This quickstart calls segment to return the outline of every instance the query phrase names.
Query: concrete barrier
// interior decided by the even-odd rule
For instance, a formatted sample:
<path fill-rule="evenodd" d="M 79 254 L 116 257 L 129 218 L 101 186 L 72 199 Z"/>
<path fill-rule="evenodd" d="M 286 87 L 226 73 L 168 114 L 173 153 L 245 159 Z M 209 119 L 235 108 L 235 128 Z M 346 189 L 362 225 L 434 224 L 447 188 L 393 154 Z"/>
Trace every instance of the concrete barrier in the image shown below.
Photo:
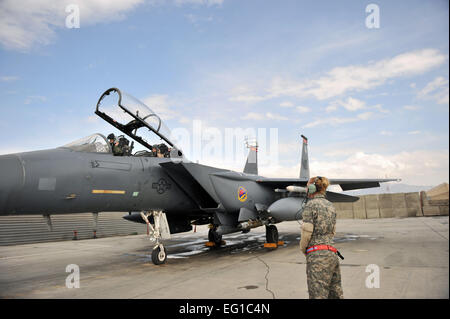
<path fill-rule="evenodd" d="M 407 214 L 408 217 L 421 216 L 423 216 L 423 214 L 421 206 L 420 197 L 419 193 L 415 192 L 413 193 L 405 193 L 405 197 Z"/>
<path fill-rule="evenodd" d="M 448 204 L 446 205 L 439 206 L 440 214 L 441 215 L 448 216 L 449 214 L 449 206 Z"/>
<path fill-rule="evenodd" d="M 403 193 L 397 193 L 395 194 L 391 194 L 392 198 L 392 201 L 393 213 L 395 217 L 408 217 L 407 209 L 406 207 L 405 194 Z"/>
<path fill-rule="evenodd" d="M 380 218 L 380 213 L 378 195 L 376 194 L 374 195 L 366 195 L 364 196 L 365 200 L 365 203 L 366 215 L 368 219 L 375 218 Z"/>
<path fill-rule="evenodd" d="M 440 209 L 440 207 L 438 206 L 425 205 L 424 207 L 423 205 L 423 212 L 424 216 L 439 216 L 441 214 Z"/>
<path fill-rule="evenodd" d="M 362 195 L 358 201 L 351 203 L 334 203 L 338 219 L 347 219 L 351 218 L 360 219 L 385 218 L 400 217 L 398 218 L 421 216 L 430 216 L 449 215 L 449 200 L 432 200 L 426 196 L 425 192 L 419 193 L 415 192 L 409 193 L 382 194 L 374 195 Z"/>
<path fill-rule="evenodd" d="M 390 218 L 394 217 L 394 215 L 392 203 L 392 194 L 378 194 L 379 201 L 380 217 L 383 218 Z"/>
<path fill-rule="evenodd" d="M 359 200 L 355 202 L 353 202 L 353 215 L 355 219 L 367 219 L 365 205 L 365 197 L 363 196 L 361 196 Z"/>
<path fill-rule="evenodd" d="M 354 218 L 353 213 L 353 207 L 352 203 L 333 203 L 334 206 L 336 210 L 337 218 L 340 219 L 352 219 Z"/>

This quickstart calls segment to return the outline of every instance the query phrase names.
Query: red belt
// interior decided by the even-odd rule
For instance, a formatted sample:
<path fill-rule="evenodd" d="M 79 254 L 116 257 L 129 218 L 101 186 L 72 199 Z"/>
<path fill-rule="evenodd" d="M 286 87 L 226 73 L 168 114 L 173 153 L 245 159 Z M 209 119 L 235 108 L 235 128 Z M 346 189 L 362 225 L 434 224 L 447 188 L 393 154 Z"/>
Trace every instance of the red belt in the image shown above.
<path fill-rule="evenodd" d="M 306 254 L 307 254 L 314 251 L 323 250 L 329 250 L 335 253 L 337 253 L 337 249 L 329 245 L 315 245 L 308 248 L 307 247 Z"/>

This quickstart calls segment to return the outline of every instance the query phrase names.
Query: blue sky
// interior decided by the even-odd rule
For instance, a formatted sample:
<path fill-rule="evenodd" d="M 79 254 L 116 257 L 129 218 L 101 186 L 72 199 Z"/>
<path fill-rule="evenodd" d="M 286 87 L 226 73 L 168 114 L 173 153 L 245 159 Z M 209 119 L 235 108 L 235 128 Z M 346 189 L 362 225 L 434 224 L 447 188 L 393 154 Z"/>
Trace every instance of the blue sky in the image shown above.
<path fill-rule="evenodd" d="M 260 166 L 260 173 L 269 176 L 298 176 L 299 133 L 309 136 L 312 173 L 333 177 L 400 177 L 408 184 L 433 185 L 448 181 L 449 38 L 448 1 L 315 1 L 159 0 L 68 1 L 32 0 L 17 1 L 5 0 L 0 5 L 0 94 L 2 100 L 0 126 L 3 138 L 0 154 L 56 147 L 95 132 L 108 133 L 110 128 L 93 114 L 98 97 L 109 87 L 118 87 L 142 100 L 159 113 L 170 128 L 184 127 L 192 132 L 192 120 L 201 120 L 204 127 L 215 127 L 222 132 L 226 128 L 278 128 L 279 161 Z M 191 151 L 191 160 L 241 170 L 246 158 L 232 162 L 225 159 L 204 156 Z M 80 29 L 65 28 L 66 6 L 72 3 L 80 6 Z M 365 7 L 371 3 L 378 4 L 380 11 L 380 28 L 367 29 Z"/>

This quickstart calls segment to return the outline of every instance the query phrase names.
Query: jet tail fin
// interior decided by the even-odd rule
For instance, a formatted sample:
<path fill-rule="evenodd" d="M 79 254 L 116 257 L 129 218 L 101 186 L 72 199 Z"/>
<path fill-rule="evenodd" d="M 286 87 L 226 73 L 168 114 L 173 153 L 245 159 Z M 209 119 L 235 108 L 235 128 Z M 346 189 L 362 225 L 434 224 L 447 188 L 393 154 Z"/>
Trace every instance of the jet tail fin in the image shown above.
<path fill-rule="evenodd" d="M 308 139 L 303 135 L 301 135 L 301 136 L 303 140 L 302 151 L 301 159 L 300 176 L 299 174 L 300 179 L 309 179 L 310 177 L 309 165 L 308 148 Z"/>
<path fill-rule="evenodd" d="M 251 174 L 258 175 L 258 163 L 257 158 L 258 146 L 256 141 L 252 144 L 250 144 L 247 140 L 246 142 L 247 148 L 249 148 L 249 151 L 246 163 L 243 172 L 247 174 Z"/>

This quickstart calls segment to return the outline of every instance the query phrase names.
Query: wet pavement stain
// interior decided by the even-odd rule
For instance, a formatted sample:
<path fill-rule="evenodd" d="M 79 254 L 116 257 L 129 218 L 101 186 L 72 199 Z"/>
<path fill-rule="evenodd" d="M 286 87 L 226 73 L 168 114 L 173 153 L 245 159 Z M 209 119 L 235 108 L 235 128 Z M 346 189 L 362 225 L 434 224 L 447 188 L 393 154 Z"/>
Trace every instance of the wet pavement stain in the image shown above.
<path fill-rule="evenodd" d="M 260 288 L 258 286 L 252 285 L 247 285 L 249 286 L 238 287 L 238 289 L 246 289 L 248 290 Z"/>

